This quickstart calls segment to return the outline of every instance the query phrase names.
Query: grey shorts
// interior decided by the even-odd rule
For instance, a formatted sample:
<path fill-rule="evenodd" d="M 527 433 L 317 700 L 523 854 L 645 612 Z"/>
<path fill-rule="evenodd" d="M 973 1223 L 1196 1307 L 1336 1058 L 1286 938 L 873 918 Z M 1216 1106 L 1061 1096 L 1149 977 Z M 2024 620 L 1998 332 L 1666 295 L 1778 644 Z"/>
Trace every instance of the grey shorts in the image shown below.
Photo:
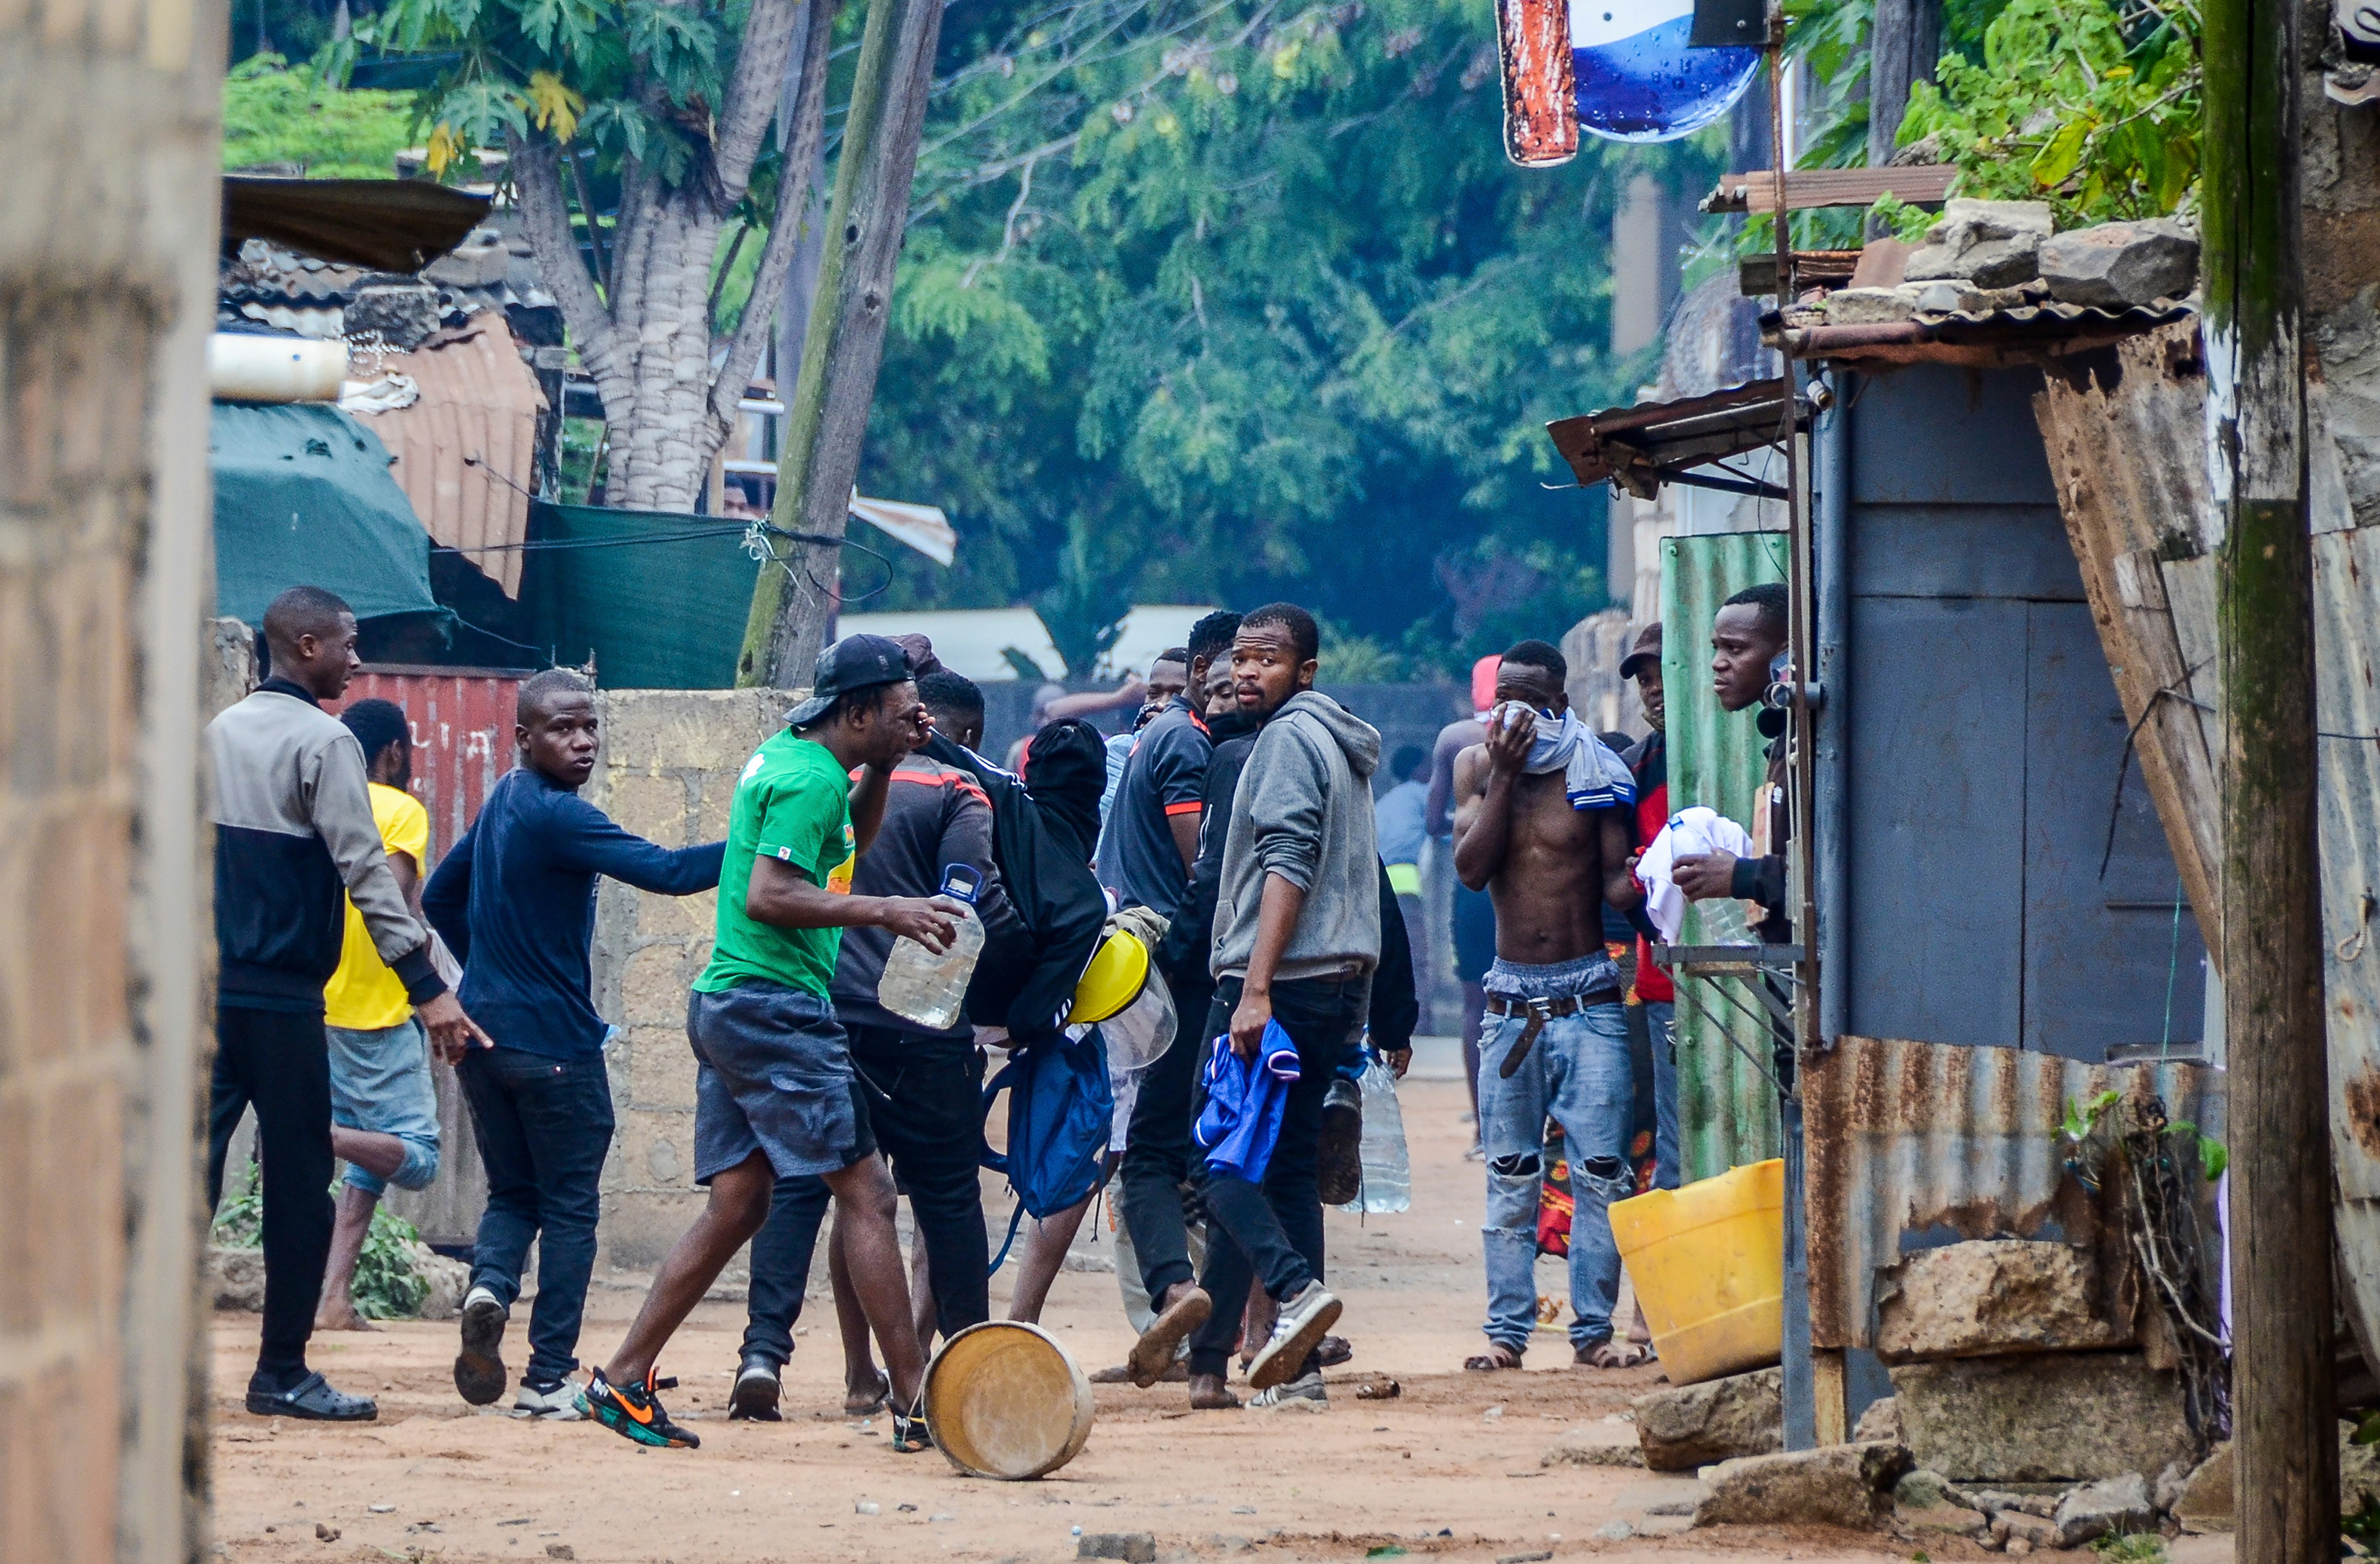
<path fill-rule="evenodd" d="M 808 992 L 749 979 L 722 991 L 691 993 L 686 1029 L 698 1064 L 694 1174 L 700 1184 L 762 1150 L 780 1178 L 834 1173 L 874 1153 L 873 1137 L 854 1107 L 853 1073 L 846 1038 L 829 1000 Z"/>

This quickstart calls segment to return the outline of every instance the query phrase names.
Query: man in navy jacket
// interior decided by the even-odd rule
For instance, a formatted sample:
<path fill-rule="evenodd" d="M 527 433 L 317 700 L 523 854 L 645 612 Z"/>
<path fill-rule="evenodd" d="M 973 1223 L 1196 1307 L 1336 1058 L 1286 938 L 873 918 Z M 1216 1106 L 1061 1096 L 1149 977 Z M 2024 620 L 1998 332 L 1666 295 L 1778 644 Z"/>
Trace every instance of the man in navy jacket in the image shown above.
<path fill-rule="evenodd" d="M 577 674 L 552 669 L 526 680 L 518 692 L 516 735 L 520 764 L 492 789 L 468 833 L 443 860 L 423 895 L 424 913 L 465 966 L 460 992 L 495 1044 L 468 1053 L 457 1069 L 490 1185 L 461 1319 L 454 1381 L 467 1402 L 488 1405 L 506 1388 L 500 1344 L 531 1240 L 541 1240 L 539 1286 L 528 1335 L 530 1354 L 515 1411 L 562 1421 L 579 1417 L 571 1373 L 596 1246 L 600 1175 L 614 1127 L 602 1049 L 608 1029 L 590 1000 L 590 955 L 598 879 L 604 875 L 654 894 L 686 895 L 716 888 L 724 843 L 668 850 L 625 831 L 577 794 L 594 769 L 601 738 L 592 690 Z"/>

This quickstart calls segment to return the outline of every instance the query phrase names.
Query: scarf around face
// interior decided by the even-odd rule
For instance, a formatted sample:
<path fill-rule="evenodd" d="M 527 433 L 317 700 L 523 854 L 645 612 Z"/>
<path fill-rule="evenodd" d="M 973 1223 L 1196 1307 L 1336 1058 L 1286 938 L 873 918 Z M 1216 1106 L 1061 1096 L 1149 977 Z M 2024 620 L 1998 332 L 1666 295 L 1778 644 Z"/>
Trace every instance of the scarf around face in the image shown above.
<path fill-rule="evenodd" d="M 1536 713 L 1537 722 L 1524 772 L 1539 776 L 1560 770 L 1565 773 L 1565 794 L 1572 809 L 1581 811 L 1633 805 L 1636 792 L 1634 780 L 1624 761 L 1587 729 L 1573 711 L 1566 710 L 1558 721 L 1550 721 L 1543 712 Z M 1504 721 L 1503 706 L 1490 714 L 1493 721 Z"/>

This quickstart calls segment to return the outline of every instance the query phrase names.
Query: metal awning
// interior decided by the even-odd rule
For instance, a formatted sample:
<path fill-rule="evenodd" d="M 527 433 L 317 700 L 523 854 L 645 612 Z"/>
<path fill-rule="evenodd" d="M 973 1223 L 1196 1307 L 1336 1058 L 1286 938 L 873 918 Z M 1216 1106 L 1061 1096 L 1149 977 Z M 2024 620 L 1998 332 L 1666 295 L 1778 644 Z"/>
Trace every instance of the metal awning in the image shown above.
<path fill-rule="evenodd" d="M 1784 381 L 1769 378 L 1697 397 L 1615 408 L 1548 423 L 1548 432 L 1583 487 L 1610 481 L 1640 498 L 1654 498 L 1662 481 L 1782 500 L 1784 491 L 1746 475 L 1732 479 L 1693 470 L 1779 443 L 1788 428 Z M 1793 430 L 1807 430 L 1812 407 L 1806 398 L 1795 398 L 1791 418 Z"/>

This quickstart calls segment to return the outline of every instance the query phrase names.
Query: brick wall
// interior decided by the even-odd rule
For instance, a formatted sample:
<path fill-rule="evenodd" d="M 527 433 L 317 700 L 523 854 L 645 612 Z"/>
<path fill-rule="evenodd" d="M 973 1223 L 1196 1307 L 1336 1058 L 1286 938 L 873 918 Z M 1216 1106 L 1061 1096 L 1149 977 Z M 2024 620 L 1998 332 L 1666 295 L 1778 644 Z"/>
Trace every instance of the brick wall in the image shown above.
<path fill-rule="evenodd" d="M 604 1170 L 600 1253 L 607 1268 L 643 1271 L 656 1267 L 706 1198 L 693 1182 L 694 1066 L 684 1031 L 687 992 L 710 955 L 717 902 L 712 892 L 686 898 L 649 895 L 607 879 L 599 893 L 593 992 L 599 1012 L 623 1030 L 608 1059 L 618 1133 Z M 601 696 L 603 753 L 585 796 L 627 830 L 673 848 L 723 837 L 735 783 L 754 748 L 782 726 L 783 712 L 800 697 L 774 690 L 608 691 Z"/>
<path fill-rule="evenodd" d="M 58 1564 L 191 1558 L 203 1545 L 203 1400 L 192 1399 L 197 1238 L 193 1138 L 206 963 L 196 746 L 200 606 L 207 581 L 205 336 L 212 322 L 222 11 L 194 0 L 0 7 L 0 1528 L 12 1556 Z"/>

